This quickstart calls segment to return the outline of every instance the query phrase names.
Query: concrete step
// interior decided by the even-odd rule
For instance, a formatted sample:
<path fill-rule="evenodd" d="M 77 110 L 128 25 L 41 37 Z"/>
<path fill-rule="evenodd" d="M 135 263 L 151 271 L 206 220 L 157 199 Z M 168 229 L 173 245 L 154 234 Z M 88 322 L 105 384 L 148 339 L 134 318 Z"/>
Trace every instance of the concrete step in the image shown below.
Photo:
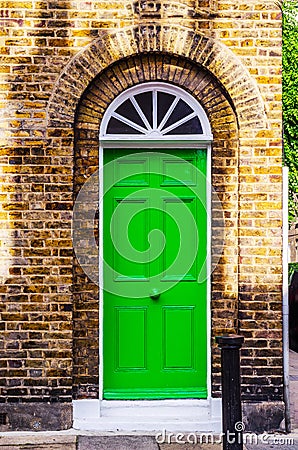
<path fill-rule="evenodd" d="M 142 417 L 176 418 L 174 417 L 187 418 L 192 417 L 199 420 L 203 417 L 206 418 L 210 416 L 210 402 L 207 400 L 198 400 L 188 399 L 184 400 L 178 399 L 180 400 L 167 400 L 157 401 L 153 400 L 147 401 L 132 401 L 128 400 L 124 401 L 119 401 L 115 400 L 111 401 L 102 400 L 100 406 L 100 412 L 101 416 L 108 417 L 118 416 L 119 417 L 127 417 L 129 416 L 137 418 Z"/>
<path fill-rule="evenodd" d="M 122 432 L 128 434 L 131 432 L 140 432 L 144 435 L 165 430 L 168 432 L 176 432 L 180 431 L 189 432 L 207 432 L 220 433 L 221 429 L 221 404 L 219 399 L 206 400 L 180 399 L 181 400 L 143 401 L 109 401 L 79 400 L 74 402 L 74 415 L 73 428 L 83 432 L 87 430 L 92 431 L 105 432 Z"/>
<path fill-rule="evenodd" d="M 148 432 L 157 433 L 166 430 L 166 432 L 177 432 L 177 430 L 185 432 L 206 433 L 220 433 L 221 429 L 221 422 L 213 423 L 211 428 L 209 421 L 199 422 L 194 418 L 192 421 L 189 417 L 187 420 L 177 418 L 166 420 L 162 417 L 158 417 L 152 418 L 141 417 L 133 421 L 120 417 L 101 417 L 100 420 L 89 419 L 78 421 L 79 420 L 74 421 L 74 428 L 78 430 L 87 430 L 95 432 L 120 432 L 124 433 L 139 432 L 146 434 Z"/>

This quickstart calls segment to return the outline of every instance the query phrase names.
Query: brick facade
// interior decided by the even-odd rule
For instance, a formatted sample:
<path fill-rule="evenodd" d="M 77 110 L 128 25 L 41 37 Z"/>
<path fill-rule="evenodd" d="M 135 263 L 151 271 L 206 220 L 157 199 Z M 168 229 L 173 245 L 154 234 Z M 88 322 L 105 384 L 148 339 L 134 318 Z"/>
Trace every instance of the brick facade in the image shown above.
<path fill-rule="evenodd" d="M 269 409 L 276 404 L 282 413 L 282 245 L 281 228 L 282 224 L 281 61 L 281 14 L 274 1 L 189 0 L 181 1 L 37 1 L 2 2 L 0 46 L 1 162 L 0 224 L 1 292 L 1 398 L 4 412 L 19 409 L 22 415 L 23 403 L 52 403 L 52 426 L 40 412 L 40 429 L 69 427 L 71 423 L 70 411 L 66 414 L 65 406 L 74 398 L 97 398 L 99 385 L 98 336 L 98 287 L 87 279 L 74 257 L 72 241 L 72 209 L 75 196 L 85 181 L 98 167 L 98 135 L 102 116 L 109 103 L 126 88 L 145 81 L 163 80 L 183 87 L 199 101 L 207 113 L 214 136 L 212 151 L 212 182 L 222 202 L 225 216 L 225 244 L 222 256 L 212 276 L 212 336 L 227 332 L 240 332 L 245 338 L 242 360 L 243 399 L 248 403 L 267 401 Z M 212 359 L 212 396 L 220 396 L 219 351 L 213 344 Z M 29 418 L 20 425 L 14 424 L 11 428 L 35 428 Z M 212 230 L 216 245 L 216 218 Z"/>

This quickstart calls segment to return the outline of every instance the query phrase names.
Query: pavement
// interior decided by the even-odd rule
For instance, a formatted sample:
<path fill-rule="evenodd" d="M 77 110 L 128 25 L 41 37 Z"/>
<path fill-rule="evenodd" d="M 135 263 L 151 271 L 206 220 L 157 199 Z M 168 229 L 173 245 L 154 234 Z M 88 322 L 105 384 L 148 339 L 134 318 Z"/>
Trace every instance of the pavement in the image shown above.
<path fill-rule="evenodd" d="M 133 434 L 84 432 L 71 429 L 59 432 L 10 432 L 0 433 L 0 450 L 222 450 L 222 444 L 216 443 L 202 444 L 198 443 L 194 444 L 194 435 L 190 433 L 179 437 L 180 443 L 174 442 L 170 443 L 157 441 L 154 434 L 150 434 L 146 435 L 138 433 Z M 254 435 L 250 444 L 248 439 L 242 450 L 298 450 L 298 429 L 289 434 L 270 434 L 257 437 Z M 190 442 L 191 443 L 187 443 L 188 436 Z"/>
<path fill-rule="evenodd" d="M 172 440 L 178 438 L 178 442 L 168 442 L 168 437 L 162 440 L 156 438 L 155 434 L 134 433 L 130 434 L 122 433 L 105 433 L 78 431 L 73 429 L 57 432 L 6 432 L 0 433 L 0 450 L 222 450 L 222 444 L 217 442 L 200 444 L 198 440 L 195 444 L 195 437 L 191 432 L 181 436 L 172 437 Z M 243 450 L 298 450 L 298 354 L 290 349 L 290 393 L 291 415 L 291 426 L 293 431 L 289 434 L 266 434 L 258 436 L 254 435 L 248 435 Z"/>

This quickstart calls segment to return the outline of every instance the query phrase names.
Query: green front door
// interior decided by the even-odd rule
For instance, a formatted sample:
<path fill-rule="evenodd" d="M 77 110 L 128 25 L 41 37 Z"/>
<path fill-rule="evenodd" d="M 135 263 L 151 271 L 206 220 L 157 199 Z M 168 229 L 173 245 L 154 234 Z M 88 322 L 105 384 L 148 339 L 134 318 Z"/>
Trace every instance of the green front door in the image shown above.
<path fill-rule="evenodd" d="M 206 283 L 207 227 L 206 200 L 206 149 L 172 149 L 147 152 L 134 149 L 105 149 L 104 154 L 104 231 L 103 235 L 104 251 L 104 314 L 103 325 L 104 347 L 104 399 L 207 398 Z"/>

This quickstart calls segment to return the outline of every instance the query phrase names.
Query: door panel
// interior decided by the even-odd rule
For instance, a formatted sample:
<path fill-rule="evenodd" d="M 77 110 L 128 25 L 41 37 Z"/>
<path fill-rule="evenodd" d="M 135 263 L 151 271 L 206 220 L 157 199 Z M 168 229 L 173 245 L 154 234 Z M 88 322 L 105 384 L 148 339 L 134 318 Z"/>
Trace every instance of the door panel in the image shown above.
<path fill-rule="evenodd" d="M 134 370 L 147 369 L 147 360 L 146 356 L 148 351 L 146 338 L 147 332 L 147 307 L 116 307 L 115 310 L 116 317 L 115 324 L 116 339 L 115 344 L 115 353 L 117 356 L 117 362 L 115 366 L 116 370 Z M 128 347 L 131 351 L 127 351 Z"/>
<path fill-rule="evenodd" d="M 207 367 L 206 346 L 206 269 L 207 235 L 206 202 L 206 151 L 198 149 L 169 150 L 150 153 L 134 149 L 109 149 L 104 152 L 104 183 L 105 187 L 104 206 L 104 333 L 104 399 L 203 398 L 207 397 L 206 378 Z"/>
<path fill-rule="evenodd" d="M 194 351 L 194 307 L 175 307 L 169 306 L 163 308 L 163 339 L 164 369 L 177 370 L 184 369 L 194 370 L 195 366 Z"/>
<path fill-rule="evenodd" d="M 113 267 L 117 269 L 118 276 L 115 273 L 115 281 L 143 280 L 147 280 L 149 275 L 149 254 L 144 255 L 147 245 L 147 238 L 149 231 L 149 210 L 148 199 L 137 196 L 139 198 L 131 199 L 119 198 L 114 198 L 114 202 L 116 215 L 112 217 L 110 223 L 112 232 L 114 249 L 112 253 L 113 257 Z M 140 258 L 137 257 L 136 251 L 142 253 L 142 260 L 143 264 L 139 263 Z M 120 226 L 122 224 L 129 224 L 128 228 Z M 135 230 L 142 229 L 142 233 L 136 233 Z"/>
<path fill-rule="evenodd" d="M 173 198 L 163 198 L 163 225 L 162 229 L 165 236 L 170 237 L 171 241 L 171 245 L 167 245 L 164 250 L 159 273 L 163 273 L 162 281 L 183 280 L 196 280 L 196 258 L 194 259 L 193 264 L 189 267 L 189 271 L 185 272 L 185 263 L 188 259 L 189 249 L 197 248 L 198 244 L 197 240 L 196 217 L 196 201 L 195 197 L 180 197 Z M 176 223 L 172 218 L 182 217 L 183 221 Z M 184 245 L 180 247 L 180 232 L 183 236 Z M 178 251 L 180 256 L 176 258 Z"/>

